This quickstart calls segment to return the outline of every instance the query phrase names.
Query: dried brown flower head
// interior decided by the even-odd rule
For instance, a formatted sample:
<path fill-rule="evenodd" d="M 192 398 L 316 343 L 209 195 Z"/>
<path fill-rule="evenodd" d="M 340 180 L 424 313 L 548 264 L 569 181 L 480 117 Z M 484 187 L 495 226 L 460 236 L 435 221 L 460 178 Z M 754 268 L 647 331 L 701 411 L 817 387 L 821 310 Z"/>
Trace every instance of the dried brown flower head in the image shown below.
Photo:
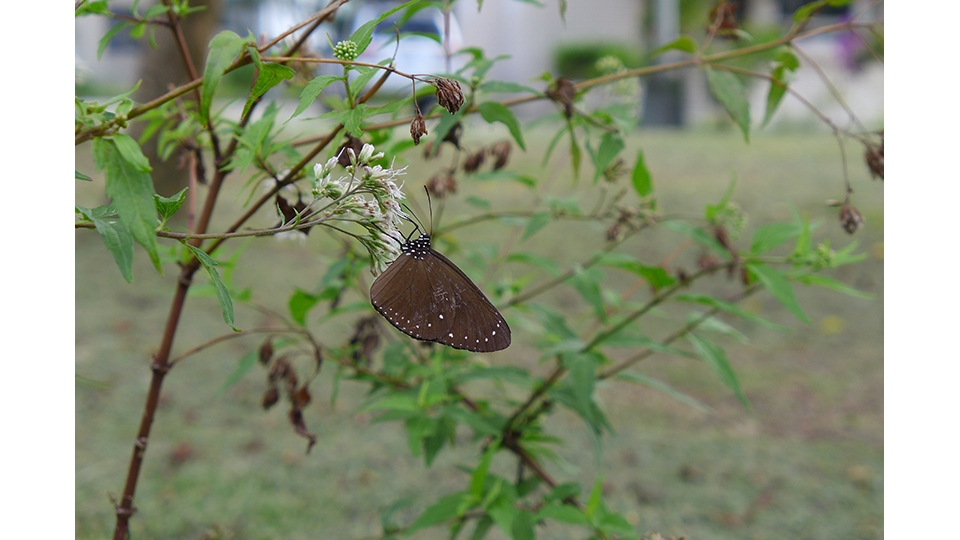
<path fill-rule="evenodd" d="M 840 221 L 843 228 L 848 234 L 853 234 L 863 226 L 864 220 L 862 216 L 856 208 L 851 205 L 844 203 L 841 208 L 839 216 Z"/>
<path fill-rule="evenodd" d="M 554 101 L 563 106 L 566 118 L 572 118 L 574 111 L 574 99 L 576 92 L 574 85 L 570 80 L 563 78 L 558 79 L 547 93 L 547 96 Z"/>
<path fill-rule="evenodd" d="M 418 145 L 422 136 L 428 134 L 425 123 L 425 120 L 422 114 L 418 111 L 416 116 L 410 126 L 410 132 L 415 144 Z"/>
<path fill-rule="evenodd" d="M 490 147 L 490 153 L 495 157 L 495 161 L 493 167 L 494 170 L 498 170 L 505 166 L 508 160 L 512 146 L 509 141 L 502 141 Z"/>
<path fill-rule="evenodd" d="M 461 122 L 457 122 L 451 127 L 444 137 L 442 142 L 448 142 L 452 144 L 457 148 L 460 149 L 460 140 L 462 136 L 463 132 L 463 126 Z"/>
<path fill-rule="evenodd" d="M 426 187 L 429 193 L 433 196 L 439 199 L 444 199 L 449 194 L 455 193 L 457 188 L 457 182 L 451 171 L 445 170 L 437 173 L 427 182 Z"/>
<path fill-rule="evenodd" d="M 478 170 L 482 165 L 486 156 L 486 150 L 483 148 L 467 157 L 463 166 L 463 170 L 467 173 L 472 173 Z"/>
<path fill-rule="evenodd" d="M 736 19 L 736 10 L 739 3 L 726 0 L 719 0 L 710 13 L 710 19 L 711 25 L 717 25 L 717 36 L 738 40 L 740 37 L 739 31 L 740 27 Z"/>
<path fill-rule="evenodd" d="M 879 177 L 882 181 L 884 178 L 884 146 L 882 140 L 879 146 L 868 145 L 865 158 L 872 177 L 874 178 Z"/>
<path fill-rule="evenodd" d="M 370 366 L 373 359 L 373 351 L 379 344 L 379 328 L 376 316 L 370 316 L 359 319 L 356 324 L 354 333 L 349 343 L 352 349 L 351 354 L 353 361 L 356 363 Z"/>
<path fill-rule="evenodd" d="M 455 80 L 439 77 L 432 81 L 436 89 L 436 93 L 439 105 L 446 109 L 452 114 L 456 113 L 464 103 L 464 96 L 459 83 Z"/>

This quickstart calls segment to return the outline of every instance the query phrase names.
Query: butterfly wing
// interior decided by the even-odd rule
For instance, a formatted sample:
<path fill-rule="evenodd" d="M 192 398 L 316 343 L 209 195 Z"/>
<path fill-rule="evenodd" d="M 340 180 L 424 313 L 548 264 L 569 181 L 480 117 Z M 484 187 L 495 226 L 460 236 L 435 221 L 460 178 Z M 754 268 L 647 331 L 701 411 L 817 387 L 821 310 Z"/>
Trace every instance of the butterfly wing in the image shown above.
<path fill-rule="evenodd" d="M 431 276 L 435 276 L 434 295 L 440 290 L 444 301 L 441 305 L 445 307 L 449 306 L 452 324 L 448 331 L 438 341 L 452 347 L 479 352 L 491 352 L 504 349 L 511 344 L 511 333 L 506 321 L 478 287 L 452 262 L 440 253 L 431 250 L 433 256 L 425 260 L 434 267 Z"/>
<path fill-rule="evenodd" d="M 441 342 L 440 338 L 448 333 L 453 322 L 452 307 L 439 304 L 434 289 L 433 281 L 428 271 L 428 261 L 401 254 L 374 282 L 371 288 L 371 301 L 376 310 L 398 329 L 416 339 Z"/>
<path fill-rule="evenodd" d="M 438 342 L 455 348 L 479 352 L 491 352 L 506 348 L 511 342 L 510 329 L 500 313 L 473 282 L 450 260 L 430 248 L 428 236 L 405 245 L 403 252 L 374 282 L 370 291 L 372 305 L 396 328 L 416 339 Z"/>

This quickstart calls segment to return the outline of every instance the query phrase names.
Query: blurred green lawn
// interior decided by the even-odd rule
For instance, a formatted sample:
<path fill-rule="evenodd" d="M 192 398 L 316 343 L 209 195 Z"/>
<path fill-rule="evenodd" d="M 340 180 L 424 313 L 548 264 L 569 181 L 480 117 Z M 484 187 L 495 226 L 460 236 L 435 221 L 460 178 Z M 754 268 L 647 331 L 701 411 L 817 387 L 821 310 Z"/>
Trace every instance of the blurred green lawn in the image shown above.
<path fill-rule="evenodd" d="M 581 481 L 587 490 L 595 477 L 603 474 L 606 504 L 625 513 L 640 533 L 651 531 L 694 539 L 874 539 L 883 537 L 883 184 L 869 179 L 858 147 L 849 156 L 855 203 L 867 221 L 855 238 L 869 258 L 861 263 L 829 274 L 876 297 L 867 301 L 817 289 L 795 287 L 801 304 L 813 322 L 807 326 L 795 320 L 766 293 L 748 299 L 746 307 L 792 329 L 784 334 L 727 319 L 752 342 L 723 341 L 753 409 L 746 411 L 708 367 L 691 359 L 652 357 L 637 368 L 713 406 L 714 414 L 700 413 L 646 387 L 604 382 L 597 393 L 617 433 L 605 438 L 602 462 L 598 467 L 582 421 L 563 411 L 549 418 L 548 427 L 569 441 L 560 453 L 575 469 L 548 466 L 559 481 Z M 314 400 L 305 413 L 308 425 L 320 438 L 314 450 L 305 456 L 305 441 L 292 432 L 281 406 L 265 413 L 259 406 L 265 378 L 257 368 L 219 397 L 218 392 L 242 355 L 260 341 L 256 336 L 228 342 L 187 359 L 168 375 L 136 496 L 133 538 L 228 538 L 236 539 L 377 538 L 381 511 L 398 501 L 407 503 L 393 514 L 398 523 L 408 523 L 429 503 L 469 482 L 456 465 L 477 462 L 466 431 L 458 448 L 444 451 L 429 469 L 409 452 L 401 424 L 372 424 L 369 415 L 355 413 L 365 388 L 343 382 L 335 408 L 330 402 L 332 366 L 313 385 Z M 160 337 L 176 275 L 173 265 L 157 276 L 138 247 L 134 285 L 126 285 L 95 231 L 76 232 L 76 538 L 105 538 L 114 526 L 111 499 L 120 495 L 150 375 L 148 364 Z M 790 218 L 792 206 L 824 224 L 814 234 L 838 249 L 850 242 L 825 199 L 843 199 L 842 165 L 835 140 L 829 135 L 755 135 L 748 146 L 737 133 L 646 131 L 630 140 L 625 156 L 632 157 L 642 145 L 663 213 L 695 216 L 721 197 L 732 174 L 739 178 L 733 199 L 751 214 L 743 247 L 756 226 Z M 311 290 L 325 271 L 317 255 L 330 244 L 314 233 L 305 245 L 253 239 L 232 278 L 239 287 L 253 286 L 253 300 L 283 311 L 291 286 Z M 593 199 L 587 174 L 575 186 L 559 154 L 544 168 L 541 163 L 549 133 L 529 131 L 527 155 L 515 150 L 510 160 L 520 171 L 551 179 L 560 196 L 581 195 L 585 209 Z M 595 249 L 603 233 L 602 227 L 564 224 L 547 228 L 523 248 L 574 262 Z M 190 298 L 175 346 L 175 354 L 227 331 L 214 298 L 198 296 Z M 475 193 L 505 208 L 517 208 L 525 189 L 514 183 L 461 181 L 458 200 Z M 676 247 L 675 237 L 644 235 L 630 247 L 648 263 L 655 264 Z M 405 189 L 411 197 L 444 161 L 412 164 Z M 494 359 L 536 358 L 522 327 L 515 329 L 515 346 Z M 584 531 L 549 525 L 538 529 L 539 538 L 583 538 Z M 248 328 L 264 322 L 261 314 L 240 306 L 237 327 Z M 455 202 L 442 213 L 445 224 L 476 210 Z M 78 203 L 98 205 L 95 187 L 78 183 Z M 511 478 L 515 465 L 504 455 L 493 467 Z M 419 533 L 415 538 L 446 538 L 444 528 Z M 232 194 L 226 204 L 238 206 L 243 198 Z M 558 301 L 579 301 L 565 290 Z M 693 268 L 693 258 L 674 262 Z M 492 234 L 477 227 L 468 234 Z M 548 368 L 529 363 L 538 374 Z"/>

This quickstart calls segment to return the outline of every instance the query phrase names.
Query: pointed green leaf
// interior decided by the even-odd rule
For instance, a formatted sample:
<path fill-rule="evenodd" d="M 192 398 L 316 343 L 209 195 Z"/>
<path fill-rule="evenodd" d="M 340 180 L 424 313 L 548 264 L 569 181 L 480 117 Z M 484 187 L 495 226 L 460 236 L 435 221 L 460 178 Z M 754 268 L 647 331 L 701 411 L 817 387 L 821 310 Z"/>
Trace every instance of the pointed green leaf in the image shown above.
<path fill-rule="evenodd" d="M 410 0 L 410 1 L 383 12 L 378 18 L 368 21 L 362 25 L 350 36 L 349 40 L 354 42 L 357 46 L 357 55 L 362 54 L 369 45 L 372 40 L 372 35 L 375 28 L 378 24 L 394 13 L 412 6 L 423 0 Z"/>
<path fill-rule="evenodd" d="M 534 528 L 536 524 L 533 514 L 526 510 L 519 510 L 514 518 L 511 530 L 511 538 L 514 540 L 534 540 L 536 537 Z"/>
<path fill-rule="evenodd" d="M 755 255 L 765 253 L 793 239 L 799 237 L 802 233 L 805 226 L 801 223 L 782 222 L 768 225 L 758 228 L 753 235 L 751 247 L 751 253 Z"/>
<path fill-rule="evenodd" d="M 222 397 L 227 390 L 241 379 L 255 366 L 259 357 L 259 351 L 255 349 L 249 352 L 239 360 L 237 368 L 232 372 L 216 394 L 217 397 Z"/>
<path fill-rule="evenodd" d="M 638 151 L 636 162 L 631 175 L 632 183 L 635 190 L 640 197 L 647 197 L 653 192 L 652 177 L 645 163 L 644 155 L 642 149 Z"/>
<path fill-rule="evenodd" d="M 293 69 L 281 64 L 269 63 L 261 64 L 256 82 L 245 104 L 242 112 L 242 116 L 247 116 L 248 112 L 255 102 L 269 90 L 284 80 L 289 80 L 294 76 L 295 72 Z"/>
<path fill-rule="evenodd" d="M 153 198 L 154 190 L 151 176 L 124 158 L 113 139 L 96 138 L 93 144 L 93 150 L 96 169 L 104 171 L 106 180 L 106 193 L 111 199 L 121 221 L 136 241 L 144 247 L 159 273 L 161 269 L 155 230 L 158 222 L 155 204 Z"/>
<path fill-rule="evenodd" d="M 161 215 L 161 220 L 165 222 L 176 213 L 176 212 L 182 205 L 185 200 L 188 188 L 186 187 L 172 197 L 164 197 L 158 194 L 154 194 L 154 200 L 157 211 Z"/>
<path fill-rule="evenodd" d="M 303 113 L 316 99 L 325 88 L 331 84 L 338 81 L 342 81 L 343 77 L 328 75 L 322 75 L 313 79 L 305 86 L 300 95 L 299 103 L 295 111 L 290 118 L 291 119 Z"/>
<path fill-rule="evenodd" d="M 112 137 L 122 157 L 136 170 L 140 172 L 148 173 L 152 171 L 149 161 L 143 153 L 139 145 L 136 140 L 129 136 L 121 133 L 115 133 Z"/>
<path fill-rule="evenodd" d="M 608 167 L 612 164 L 615 159 L 624 148 L 624 142 L 618 132 L 607 132 L 602 136 L 600 144 L 595 154 L 592 155 L 595 167 L 594 181 L 595 183 Z"/>
<path fill-rule="evenodd" d="M 479 104 L 478 109 L 481 115 L 487 123 L 499 122 L 505 125 L 520 148 L 526 150 L 520 125 L 512 111 L 505 106 L 497 102 L 488 101 Z"/>
<path fill-rule="evenodd" d="M 297 288 L 291 296 L 288 302 L 288 310 L 293 320 L 302 327 L 306 327 L 306 317 L 309 311 L 322 299 L 318 296 L 307 292 L 301 289 Z"/>
<path fill-rule="evenodd" d="M 652 59 L 669 50 L 676 50 L 692 54 L 696 53 L 698 49 L 698 45 L 695 39 L 689 35 L 683 34 L 680 37 L 673 41 L 663 45 L 655 49 L 649 54 Z"/>
<path fill-rule="evenodd" d="M 730 116 L 740 128 L 746 141 L 749 142 L 750 120 L 750 109 L 747 97 L 747 90 L 742 81 L 733 73 L 726 71 L 705 67 L 709 88 L 714 97 L 723 105 Z"/>
<path fill-rule="evenodd" d="M 564 523 L 579 525 L 587 525 L 588 521 L 584 513 L 573 505 L 557 503 L 551 503 L 543 506 L 537 514 L 537 519 L 540 520 L 552 519 Z"/>
<path fill-rule="evenodd" d="M 133 279 L 132 268 L 134 253 L 134 240 L 124 223 L 118 219 L 105 217 L 114 213 L 113 207 L 101 207 L 90 209 L 78 206 L 77 210 L 94 223 L 96 229 L 101 235 L 107 248 L 113 256 L 125 280 L 131 283 Z"/>
<path fill-rule="evenodd" d="M 579 292 L 581 296 L 593 309 L 595 314 L 602 322 L 606 321 L 607 316 L 602 294 L 599 283 L 603 280 L 603 273 L 595 268 L 584 269 L 582 268 L 577 268 L 573 276 L 568 280 L 572 287 Z"/>
<path fill-rule="evenodd" d="M 585 509 L 585 514 L 589 519 L 594 520 L 602 501 L 602 491 L 603 477 L 599 476 L 595 482 L 588 497 L 588 500 Z"/>
<path fill-rule="evenodd" d="M 205 122 L 209 122 L 209 113 L 214 94 L 221 79 L 226 70 L 240 54 L 247 40 L 230 31 L 222 31 L 211 40 L 205 66 L 203 80 L 201 87 L 201 94 L 200 113 L 201 119 Z"/>
<path fill-rule="evenodd" d="M 729 252 L 711 235 L 701 228 L 684 221 L 665 221 L 661 224 L 668 229 L 686 235 L 703 246 L 707 247 L 726 260 L 730 258 Z"/>
<path fill-rule="evenodd" d="M 693 346 L 697 354 L 719 375 L 721 379 L 734 393 L 737 397 L 745 406 L 749 408 L 750 404 L 742 391 L 735 373 L 730 364 L 725 352 L 722 348 L 707 340 L 693 333 L 688 333 L 687 338 Z"/>
<path fill-rule="evenodd" d="M 535 214 L 528 222 L 521 237 L 521 241 L 525 240 L 534 235 L 550 222 L 552 218 L 550 214 L 546 212 L 540 212 Z"/>
<path fill-rule="evenodd" d="M 471 494 L 466 492 L 460 492 L 444 497 L 426 509 L 404 533 L 406 537 L 419 530 L 462 515 L 471 505 L 473 498 Z"/>
<path fill-rule="evenodd" d="M 760 283 L 792 313 L 800 320 L 806 323 L 810 323 L 810 320 L 803 311 L 796 299 L 794 291 L 785 275 L 778 271 L 764 264 L 753 262 L 746 265 L 749 272 L 758 279 Z"/>
<path fill-rule="evenodd" d="M 736 304 L 723 301 L 707 295 L 697 294 L 681 294 L 676 297 L 677 301 L 693 302 L 717 308 L 770 329 L 785 331 L 789 329 L 787 327 L 774 323 L 747 310 Z"/>
<path fill-rule="evenodd" d="M 812 274 L 797 278 L 798 281 L 810 285 L 815 285 L 825 287 L 832 290 L 855 297 L 865 299 L 873 299 L 876 295 L 861 291 L 834 279 L 820 274 Z"/>
<path fill-rule="evenodd" d="M 684 393 L 677 390 L 664 382 L 640 373 L 625 371 L 616 375 L 615 379 L 640 384 L 659 391 L 675 399 L 676 400 L 704 413 L 711 413 L 712 409 L 698 400 Z"/>
<path fill-rule="evenodd" d="M 202 250 L 186 242 L 182 242 L 197 258 L 206 270 L 215 288 L 218 300 L 220 304 L 225 322 L 235 330 L 239 332 L 234 326 L 234 312 L 232 300 L 230 296 L 229 291 L 216 269 L 218 263 Z"/>

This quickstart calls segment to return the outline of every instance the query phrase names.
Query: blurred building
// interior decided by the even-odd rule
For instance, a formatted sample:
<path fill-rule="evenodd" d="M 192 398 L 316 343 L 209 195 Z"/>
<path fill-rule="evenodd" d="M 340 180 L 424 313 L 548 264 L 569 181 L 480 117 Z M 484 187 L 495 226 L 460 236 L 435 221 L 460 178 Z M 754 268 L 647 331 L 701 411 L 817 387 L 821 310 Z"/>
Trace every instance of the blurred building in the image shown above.
<path fill-rule="evenodd" d="M 619 0 L 567 1 L 566 18 L 560 18 L 557 0 L 546 0 L 543 8 L 520 0 L 484 0 L 479 10 L 477 0 L 458 0 L 454 11 L 466 45 L 482 48 L 489 59 L 505 54 L 510 58 L 496 63 L 488 76 L 541 88 L 544 83 L 538 79 L 545 70 L 557 75 L 575 65 L 578 57 L 589 59 L 591 51 L 613 50 L 631 52 L 643 63 L 652 49 L 679 36 L 681 29 L 681 15 L 687 0 Z M 829 34 L 805 40 L 799 44 L 847 98 L 849 105 L 868 125 L 883 118 L 883 63 L 863 61 L 868 55 L 861 40 L 853 35 Z M 76 21 L 76 56 L 78 80 L 121 91 L 136 83 L 142 40 L 133 40 L 125 30 L 116 35 L 97 60 L 98 41 L 109 29 L 110 22 L 100 17 L 85 17 Z M 648 125 L 687 125 L 701 123 L 723 114 L 708 92 L 702 70 L 689 69 L 641 80 L 644 106 L 643 122 Z M 222 27 L 242 35 L 275 36 L 327 4 L 325 0 L 223 0 Z M 740 0 L 737 11 L 748 29 L 789 29 L 792 15 L 806 0 Z M 804 60 L 792 86 L 831 117 L 843 118 L 843 112 L 814 68 Z M 329 54 L 329 43 L 344 39 L 355 25 L 352 17 L 368 0 L 351 0 L 341 10 L 334 22 L 325 24 L 308 44 L 309 49 Z M 813 26 L 836 23 L 863 9 L 869 1 L 857 0 L 848 7 L 824 11 L 812 22 Z M 775 122 L 788 123 L 809 119 L 811 113 L 795 99 L 784 98 Z M 754 120 L 762 118 L 768 83 L 756 81 L 751 88 Z M 882 5 L 863 15 L 860 20 L 882 20 Z M 518 114 L 536 114 L 552 104 L 545 103 L 526 108 Z M 111 11 L 119 12 L 133 0 L 110 2 Z M 140 2 L 139 11 L 147 10 L 147 2 Z M 658 62 L 675 58 L 665 54 Z M 385 5 L 396 5 L 400 2 L 379 2 Z"/>

